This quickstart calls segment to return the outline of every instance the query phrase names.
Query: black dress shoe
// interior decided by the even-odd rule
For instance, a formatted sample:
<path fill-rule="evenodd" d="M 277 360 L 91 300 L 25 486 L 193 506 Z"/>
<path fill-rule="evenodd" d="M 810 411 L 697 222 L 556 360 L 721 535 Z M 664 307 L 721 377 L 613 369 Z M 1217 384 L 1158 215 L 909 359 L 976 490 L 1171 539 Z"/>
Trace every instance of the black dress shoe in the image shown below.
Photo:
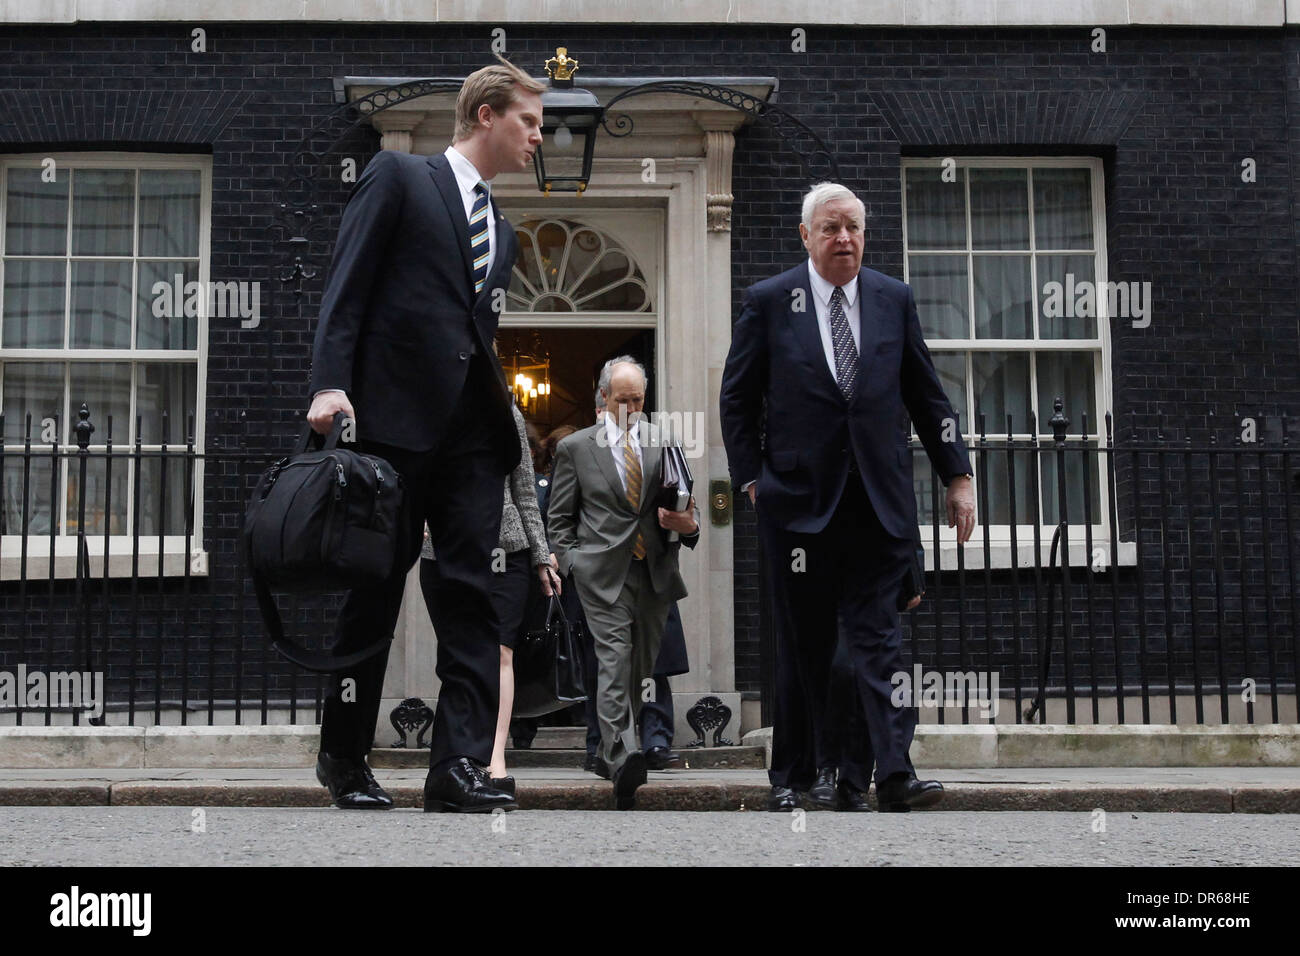
<path fill-rule="evenodd" d="M 901 812 L 929 807 L 939 802 L 943 796 L 943 786 L 937 781 L 921 781 L 913 774 L 898 773 L 890 776 L 883 784 L 877 783 L 877 799 L 879 810 L 883 812 Z"/>
<path fill-rule="evenodd" d="M 318 781 L 328 789 L 335 805 L 342 809 L 390 809 L 393 805 L 392 799 L 377 783 L 363 760 L 333 757 L 322 751 L 318 753 L 315 771 Z"/>
<path fill-rule="evenodd" d="M 635 808 L 635 797 L 636 789 L 647 782 L 645 754 L 640 751 L 632 751 L 613 777 L 616 808 L 620 810 L 629 810 Z"/>
<path fill-rule="evenodd" d="M 799 808 L 800 804 L 799 794 L 793 789 L 789 787 L 772 785 L 766 804 L 766 810 L 775 812 L 790 811 Z"/>
<path fill-rule="evenodd" d="M 583 768 L 584 771 L 589 772 L 596 772 L 596 763 L 599 758 L 594 754 L 588 753 L 585 758 Z"/>
<path fill-rule="evenodd" d="M 516 796 L 516 782 L 513 776 L 508 775 L 500 778 L 489 777 L 489 783 L 492 788 L 508 794 L 512 798 Z"/>
<path fill-rule="evenodd" d="M 366 782 L 366 790 L 367 794 L 391 807 L 393 803 L 391 796 L 379 785 L 365 759 L 363 758 L 360 763 L 361 771 Z"/>
<path fill-rule="evenodd" d="M 806 797 L 807 803 L 816 808 L 833 810 L 837 808 L 836 783 L 836 767 L 827 767 L 819 770 L 814 784 L 807 792 Z"/>
<path fill-rule="evenodd" d="M 458 757 L 440 770 L 431 771 L 424 786 L 424 812 L 490 812 L 498 807 L 504 810 L 518 809 L 512 795 L 491 787 L 487 780 L 487 774 L 465 757 Z"/>
<path fill-rule="evenodd" d="M 870 807 L 867 800 L 867 793 L 846 781 L 840 781 L 836 788 L 837 803 L 836 810 L 845 811 L 870 812 Z"/>
<path fill-rule="evenodd" d="M 666 747 L 658 746 L 652 748 L 644 754 L 648 770 L 664 770 L 681 762 L 680 755 Z"/>
<path fill-rule="evenodd" d="M 590 770 L 598 776 L 608 780 L 612 779 L 609 767 L 606 761 L 598 755 L 592 756 L 592 763 Z"/>

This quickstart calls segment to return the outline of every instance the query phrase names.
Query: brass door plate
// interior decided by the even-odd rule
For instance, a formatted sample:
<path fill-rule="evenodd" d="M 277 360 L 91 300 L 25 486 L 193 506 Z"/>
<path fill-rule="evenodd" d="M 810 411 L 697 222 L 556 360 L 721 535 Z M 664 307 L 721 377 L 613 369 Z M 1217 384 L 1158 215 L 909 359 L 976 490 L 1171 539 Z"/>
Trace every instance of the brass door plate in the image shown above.
<path fill-rule="evenodd" d="M 709 490 L 709 508 L 711 524 L 716 527 L 722 527 L 730 525 L 732 510 L 731 482 L 726 479 L 716 479 L 710 481 Z"/>

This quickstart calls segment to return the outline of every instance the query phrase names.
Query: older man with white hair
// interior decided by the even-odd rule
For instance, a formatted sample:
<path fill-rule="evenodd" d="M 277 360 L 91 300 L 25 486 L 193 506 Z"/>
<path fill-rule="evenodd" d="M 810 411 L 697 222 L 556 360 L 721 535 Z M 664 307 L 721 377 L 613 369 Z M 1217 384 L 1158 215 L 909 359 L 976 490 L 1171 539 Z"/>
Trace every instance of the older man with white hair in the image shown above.
<path fill-rule="evenodd" d="M 906 284 L 862 266 L 866 208 L 854 193 L 838 183 L 818 183 L 804 197 L 799 233 L 809 259 L 745 290 L 720 388 L 721 423 L 733 482 L 755 504 L 776 611 L 776 683 L 769 807 L 780 811 L 797 807 L 804 792 L 813 805 L 866 810 L 865 780 L 836 779 L 842 755 L 834 750 L 827 722 L 842 719 L 828 704 L 834 655 L 840 642 L 870 739 L 857 742 L 874 763 L 878 805 L 883 810 L 907 810 L 931 805 L 943 795 L 939 782 L 918 780 L 908 754 L 915 726 L 915 711 L 891 705 L 892 675 L 903 670 L 897 598 L 913 552 L 917 520 L 906 418 L 910 419 L 945 486 L 948 523 L 964 543 L 975 524 L 971 469 L 954 410 L 945 395 L 924 341 L 912 291 Z"/>
<path fill-rule="evenodd" d="M 681 544 L 695 548 L 700 531 L 694 501 L 681 513 L 656 506 L 656 489 L 662 485 L 663 438 L 653 424 L 641 417 L 647 384 L 644 367 L 627 355 L 606 362 L 599 383 L 608 408 L 603 420 L 564 439 L 557 448 L 548 513 L 548 530 L 562 573 L 572 575 L 594 640 L 597 662 L 596 710 L 602 739 L 597 771 L 613 780 L 617 809 L 632 809 L 637 788 L 646 781 L 647 763 L 635 726 L 645 689 L 654 687 L 653 670 L 671 603 L 688 594 L 677 566 Z M 679 532 L 672 542 L 665 531 Z"/>

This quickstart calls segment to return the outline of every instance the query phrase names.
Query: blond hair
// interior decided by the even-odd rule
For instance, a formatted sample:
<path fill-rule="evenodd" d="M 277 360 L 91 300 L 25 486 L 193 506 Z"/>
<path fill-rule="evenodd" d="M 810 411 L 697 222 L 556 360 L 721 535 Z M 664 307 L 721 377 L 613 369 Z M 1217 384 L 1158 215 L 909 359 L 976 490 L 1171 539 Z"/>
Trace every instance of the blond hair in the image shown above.
<path fill-rule="evenodd" d="M 486 103 L 496 114 L 504 113 L 517 98 L 517 89 L 521 88 L 526 92 L 540 94 L 547 88 L 545 84 L 533 78 L 497 53 L 500 63 L 481 68 L 468 76 L 461 87 L 456 104 L 456 128 L 453 141 L 460 141 L 470 137 L 479 123 L 477 115 L 481 106 Z"/>

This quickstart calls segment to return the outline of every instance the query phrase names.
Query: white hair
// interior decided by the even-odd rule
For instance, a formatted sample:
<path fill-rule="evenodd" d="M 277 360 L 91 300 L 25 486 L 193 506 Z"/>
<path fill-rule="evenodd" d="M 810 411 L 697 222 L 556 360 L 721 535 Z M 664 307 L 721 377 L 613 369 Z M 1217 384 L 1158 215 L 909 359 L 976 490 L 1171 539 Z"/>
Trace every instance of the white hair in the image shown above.
<path fill-rule="evenodd" d="M 599 390 L 607 394 L 611 383 L 613 369 L 616 365 L 625 364 L 634 365 L 642 375 L 643 388 L 648 382 L 645 367 L 630 355 L 622 355 L 611 359 L 605 363 L 601 370 L 598 381 Z"/>
<path fill-rule="evenodd" d="M 803 197 L 801 221 L 806 228 L 811 229 L 813 216 L 819 207 L 831 201 L 848 199 L 856 202 L 864 225 L 866 218 L 865 203 L 849 189 L 841 184 L 830 182 L 822 182 L 814 185 Z"/>

